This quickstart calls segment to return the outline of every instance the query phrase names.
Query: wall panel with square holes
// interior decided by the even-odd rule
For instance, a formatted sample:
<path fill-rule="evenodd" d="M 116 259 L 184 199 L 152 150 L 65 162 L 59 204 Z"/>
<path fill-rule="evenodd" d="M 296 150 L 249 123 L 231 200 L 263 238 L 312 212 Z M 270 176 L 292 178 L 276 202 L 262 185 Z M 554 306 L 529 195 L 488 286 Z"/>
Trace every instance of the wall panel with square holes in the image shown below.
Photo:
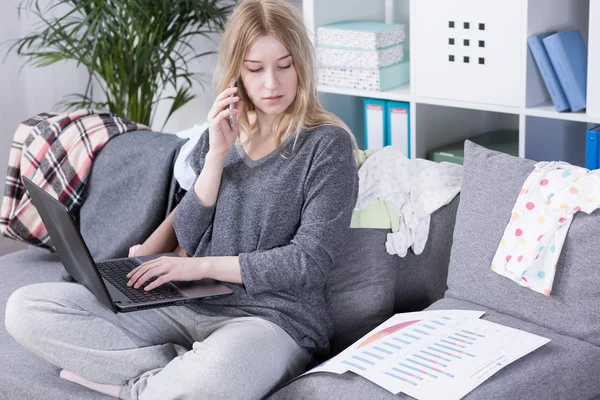
<path fill-rule="evenodd" d="M 417 0 L 416 5 L 416 17 L 414 29 L 416 73 L 415 80 L 417 96 L 508 106 L 520 107 L 522 102 L 522 58 L 524 54 L 522 12 L 523 2 L 519 0 Z"/>

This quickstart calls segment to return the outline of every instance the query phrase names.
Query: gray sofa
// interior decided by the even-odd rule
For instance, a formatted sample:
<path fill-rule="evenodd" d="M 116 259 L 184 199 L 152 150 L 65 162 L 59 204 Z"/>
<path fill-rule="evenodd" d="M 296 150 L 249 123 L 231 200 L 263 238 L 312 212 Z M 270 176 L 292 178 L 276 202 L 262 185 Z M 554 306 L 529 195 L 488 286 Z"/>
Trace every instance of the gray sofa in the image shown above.
<path fill-rule="evenodd" d="M 468 395 L 466 399 L 588 399 L 600 397 L 600 303 L 600 279 L 596 251 L 600 244 L 600 217 L 597 212 L 589 216 L 576 215 L 563 249 L 552 295 L 547 297 L 523 288 L 491 271 L 489 266 L 522 183 L 532 169 L 533 162 L 489 151 L 467 142 L 464 185 L 461 196 L 433 214 L 428 242 L 422 255 L 416 256 L 411 252 L 403 259 L 385 253 L 386 230 L 353 229 L 341 254 L 328 277 L 328 306 L 336 329 L 331 344 L 334 355 L 395 313 L 425 309 L 471 309 L 485 311 L 483 318 L 551 338 L 551 342 L 500 371 Z M 173 162 L 182 141 L 174 136 L 147 132 L 134 132 L 111 140 L 100 153 L 94 163 L 84 204 L 78 217 L 82 233 L 95 259 L 123 256 L 130 245 L 142 241 L 174 207 L 175 183 L 170 179 Z M 60 379 L 56 368 L 23 350 L 4 330 L 0 328 L 0 399 L 102 399 L 107 398 Z M 272 393 L 270 399 L 366 399 L 409 398 L 401 394 L 396 396 L 352 373 L 340 374 L 316 373 L 292 381 Z M 17 287 L 37 282 L 69 280 L 56 256 L 43 250 L 31 249 L 0 257 L 0 269 L 5 273 L 0 285 L 0 300 L 2 304 Z M 0 307 L 0 318 L 4 319 L 4 307 Z"/>

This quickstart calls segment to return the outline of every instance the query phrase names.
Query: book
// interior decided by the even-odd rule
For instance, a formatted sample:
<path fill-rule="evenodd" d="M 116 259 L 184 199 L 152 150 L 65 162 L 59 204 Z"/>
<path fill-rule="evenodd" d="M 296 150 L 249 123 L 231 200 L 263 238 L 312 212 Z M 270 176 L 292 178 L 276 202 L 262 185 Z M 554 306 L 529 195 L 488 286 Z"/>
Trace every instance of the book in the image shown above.
<path fill-rule="evenodd" d="M 540 73 L 554 105 L 557 111 L 560 112 L 570 109 L 564 92 L 542 41 L 544 38 L 556 33 L 557 32 L 551 32 L 540 35 L 534 36 L 528 39 L 528 46 Z"/>
<path fill-rule="evenodd" d="M 587 84 L 587 49 L 580 31 L 576 29 L 564 32 L 559 32 L 544 38 L 542 41 L 550 59 L 565 94 L 572 112 L 580 111 L 586 108 Z"/>
<path fill-rule="evenodd" d="M 365 98 L 364 101 L 365 122 L 364 143 L 365 149 L 379 149 L 385 147 L 386 118 L 385 117 L 386 101 L 384 100 L 371 99 Z"/>
<path fill-rule="evenodd" d="M 600 132 L 600 125 L 588 130 L 586 138 L 586 163 L 585 167 L 590 170 L 594 170 L 599 168 L 598 161 L 599 154 L 600 148 L 599 144 Z"/>
<path fill-rule="evenodd" d="M 387 125 L 385 145 L 397 148 L 408 158 L 410 158 L 410 104 L 405 102 L 401 102 L 387 101 L 386 106 L 386 111 Z"/>

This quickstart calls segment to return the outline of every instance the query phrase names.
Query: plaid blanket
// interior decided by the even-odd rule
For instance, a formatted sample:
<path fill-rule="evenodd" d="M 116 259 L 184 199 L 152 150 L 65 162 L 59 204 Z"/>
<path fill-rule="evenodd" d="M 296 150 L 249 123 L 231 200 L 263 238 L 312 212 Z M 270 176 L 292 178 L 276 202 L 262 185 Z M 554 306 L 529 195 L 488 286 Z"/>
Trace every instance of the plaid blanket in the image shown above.
<path fill-rule="evenodd" d="M 101 113 L 88 109 L 82 109 L 73 112 L 60 114 L 41 113 L 21 123 L 15 133 L 9 157 L 8 170 L 3 200 L 0 209 L 0 232 L 3 236 L 55 251 L 39 215 L 34 207 L 21 179 L 23 174 L 71 210 L 81 207 L 86 179 L 91 168 L 95 154 L 112 138 L 120 134 L 136 130 L 148 130 L 148 127 L 134 123 L 110 113 Z"/>

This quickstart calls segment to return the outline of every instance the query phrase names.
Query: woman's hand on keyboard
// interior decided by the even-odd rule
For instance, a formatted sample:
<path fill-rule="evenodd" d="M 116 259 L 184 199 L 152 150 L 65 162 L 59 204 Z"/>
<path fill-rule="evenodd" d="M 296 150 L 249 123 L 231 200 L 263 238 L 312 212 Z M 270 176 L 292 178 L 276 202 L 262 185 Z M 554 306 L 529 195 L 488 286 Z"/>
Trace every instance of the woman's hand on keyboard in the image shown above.
<path fill-rule="evenodd" d="M 202 258 L 192 257 L 175 257 L 163 256 L 144 263 L 143 263 L 131 271 L 127 276 L 129 279 L 127 285 L 139 288 L 150 279 L 157 277 L 157 279 L 144 288 L 147 292 L 165 283 L 172 281 L 188 281 L 199 280 L 203 278 Z"/>

